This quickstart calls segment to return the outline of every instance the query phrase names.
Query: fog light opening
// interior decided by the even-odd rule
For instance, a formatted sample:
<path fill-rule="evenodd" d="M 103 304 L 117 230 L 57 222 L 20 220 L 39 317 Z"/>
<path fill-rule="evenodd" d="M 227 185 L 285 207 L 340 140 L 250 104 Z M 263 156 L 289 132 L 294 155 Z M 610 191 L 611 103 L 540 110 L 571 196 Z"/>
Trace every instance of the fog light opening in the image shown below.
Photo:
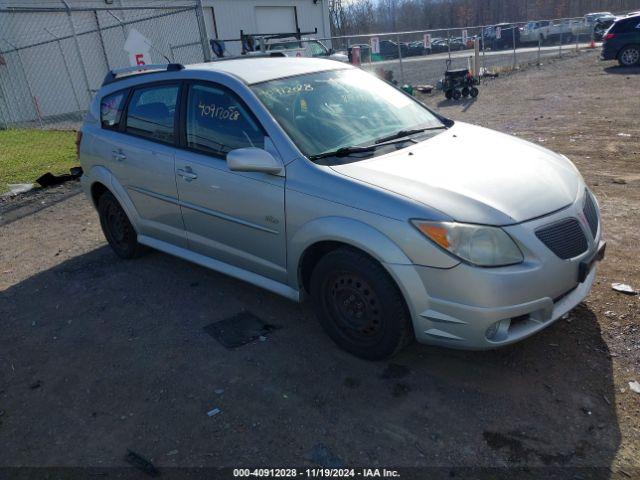
<path fill-rule="evenodd" d="M 508 335 L 508 331 L 511 323 L 511 319 L 507 318 L 494 323 L 488 328 L 485 333 L 486 338 L 491 341 L 496 342 L 502 341 L 506 339 Z"/>

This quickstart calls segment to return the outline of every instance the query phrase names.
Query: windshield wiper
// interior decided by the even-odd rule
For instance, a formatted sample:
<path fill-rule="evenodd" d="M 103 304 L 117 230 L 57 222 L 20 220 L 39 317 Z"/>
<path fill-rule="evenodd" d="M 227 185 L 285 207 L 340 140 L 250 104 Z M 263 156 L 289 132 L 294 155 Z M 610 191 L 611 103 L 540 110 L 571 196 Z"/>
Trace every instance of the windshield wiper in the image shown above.
<path fill-rule="evenodd" d="M 405 137 L 393 138 L 380 142 L 376 141 L 374 144 L 362 146 L 348 146 L 339 148 L 336 150 L 325 152 L 318 154 L 309 156 L 308 158 L 313 161 L 318 159 L 330 157 L 345 157 L 357 153 L 364 153 L 373 151 L 379 147 L 408 141 Z"/>
<path fill-rule="evenodd" d="M 380 138 L 375 141 L 376 144 L 384 143 L 390 140 L 407 137 L 415 134 L 425 132 L 423 131 L 442 129 L 446 128 L 446 126 L 438 126 L 421 128 L 413 129 L 406 129 L 400 130 L 393 134 Z"/>
<path fill-rule="evenodd" d="M 368 146 L 354 146 L 342 147 L 336 150 L 332 151 L 325 152 L 318 154 L 309 156 L 309 160 L 315 160 L 328 157 L 344 157 L 352 154 L 357 153 L 369 152 L 374 150 L 380 145 L 370 145 Z"/>

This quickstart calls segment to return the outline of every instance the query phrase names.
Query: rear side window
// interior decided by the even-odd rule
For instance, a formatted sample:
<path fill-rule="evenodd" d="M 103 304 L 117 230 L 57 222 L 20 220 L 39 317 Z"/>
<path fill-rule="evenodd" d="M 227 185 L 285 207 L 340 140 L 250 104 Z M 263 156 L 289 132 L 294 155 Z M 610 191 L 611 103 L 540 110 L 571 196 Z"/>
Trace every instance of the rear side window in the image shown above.
<path fill-rule="evenodd" d="M 230 151 L 239 148 L 254 147 L 263 148 L 265 135 L 261 127 L 239 98 L 227 90 L 213 86 L 196 84 L 191 86 L 189 91 L 186 109 L 186 141 L 188 147 L 218 156 L 223 157 Z"/>
<path fill-rule="evenodd" d="M 122 114 L 127 91 L 120 91 L 103 97 L 100 104 L 100 108 L 101 124 L 103 128 L 112 129 L 118 129 L 122 115 Z"/>
<path fill-rule="evenodd" d="M 135 135 L 166 143 L 174 143 L 174 122 L 179 89 L 179 85 L 165 85 L 160 85 L 137 89 L 134 92 L 128 106 L 126 122 L 126 132 Z"/>

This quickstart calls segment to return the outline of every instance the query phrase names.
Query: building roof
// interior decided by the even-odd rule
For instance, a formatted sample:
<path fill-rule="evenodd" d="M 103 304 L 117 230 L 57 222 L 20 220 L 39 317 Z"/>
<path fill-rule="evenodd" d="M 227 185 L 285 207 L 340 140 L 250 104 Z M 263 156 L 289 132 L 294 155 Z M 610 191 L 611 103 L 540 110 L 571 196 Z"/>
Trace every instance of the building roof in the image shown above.
<path fill-rule="evenodd" d="M 335 60 L 301 57 L 264 57 L 254 58 L 250 57 L 233 58 L 204 63 L 185 66 L 187 70 L 217 71 L 227 73 L 238 77 L 248 84 L 254 84 L 280 78 L 316 72 L 352 68 L 346 64 Z"/>

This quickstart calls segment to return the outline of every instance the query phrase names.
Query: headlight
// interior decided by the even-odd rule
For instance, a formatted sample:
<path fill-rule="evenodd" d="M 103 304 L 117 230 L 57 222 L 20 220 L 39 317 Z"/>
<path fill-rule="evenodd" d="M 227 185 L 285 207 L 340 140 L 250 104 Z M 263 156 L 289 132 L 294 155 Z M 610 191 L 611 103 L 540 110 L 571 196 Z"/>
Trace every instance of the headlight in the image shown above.
<path fill-rule="evenodd" d="M 519 263 L 523 261 L 523 255 L 518 247 L 508 234 L 500 228 L 487 226 L 449 222 L 433 222 L 415 220 L 411 222 L 427 237 L 441 247 L 463 260 L 478 266 L 490 267 L 510 265 Z"/>

